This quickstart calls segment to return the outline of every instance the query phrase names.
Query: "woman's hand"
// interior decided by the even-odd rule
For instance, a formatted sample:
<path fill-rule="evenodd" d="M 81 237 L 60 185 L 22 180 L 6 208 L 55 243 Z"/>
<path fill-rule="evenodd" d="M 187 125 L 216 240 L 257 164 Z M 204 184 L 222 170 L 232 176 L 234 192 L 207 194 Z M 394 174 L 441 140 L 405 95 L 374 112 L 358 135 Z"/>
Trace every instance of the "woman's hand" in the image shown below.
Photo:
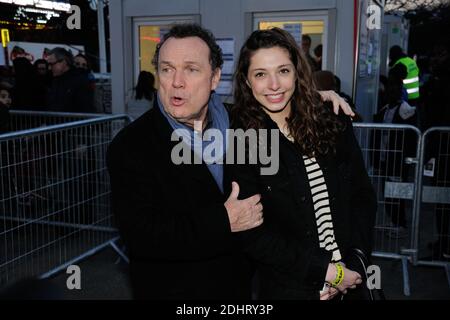
<path fill-rule="evenodd" d="M 344 264 L 341 264 L 343 268 L 344 272 L 344 277 L 342 282 L 339 286 L 335 287 L 341 292 L 346 295 L 348 289 L 355 289 L 357 285 L 358 285 L 362 283 L 362 279 L 360 274 L 347 268 L 346 268 Z M 336 266 L 333 264 L 329 264 L 326 277 L 326 282 L 331 283 L 336 279 L 337 269 L 336 271 Z"/>
<path fill-rule="evenodd" d="M 344 267 L 344 279 L 341 284 L 336 288 L 345 295 L 347 293 L 347 289 L 355 289 L 357 285 L 361 284 L 362 280 L 361 275 L 357 272 L 351 270 Z"/>
<path fill-rule="evenodd" d="M 346 100 L 339 96 L 335 91 L 330 90 L 328 91 L 318 91 L 319 95 L 320 94 L 323 101 L 329 101 L 333 103 L 333 109 L 335 114 L 338 114 L 340 108 L 347 115 L 353 117 L 355 116 L 355 114 L 348 103 L 347 104 Z"/>

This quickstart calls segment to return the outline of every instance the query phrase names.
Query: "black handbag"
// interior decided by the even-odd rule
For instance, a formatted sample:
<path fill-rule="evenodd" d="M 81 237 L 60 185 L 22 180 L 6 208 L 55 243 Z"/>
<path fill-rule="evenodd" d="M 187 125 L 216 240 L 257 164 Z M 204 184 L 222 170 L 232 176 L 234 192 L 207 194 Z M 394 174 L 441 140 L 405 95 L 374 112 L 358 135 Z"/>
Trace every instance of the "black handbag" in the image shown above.
<path fill-rule="evenodd" d="M 344 261 L 345 264 L 348 269 L 358 272 L 362 278 L 362 283 L 355 289 L 351 289 L 347 290 L 347 294 L 340 294 L 340 300 L 358 300 L 381 301 L 386 300 L 384 292 L 381 288 L 369 288 L 367 284 L 367 278 L 372 275 L 368 273 L 368 268 L 370 265 L 370 261 L 366 254 L 360 249 L 356 248 L 352 248 L 346 253 Z"/>

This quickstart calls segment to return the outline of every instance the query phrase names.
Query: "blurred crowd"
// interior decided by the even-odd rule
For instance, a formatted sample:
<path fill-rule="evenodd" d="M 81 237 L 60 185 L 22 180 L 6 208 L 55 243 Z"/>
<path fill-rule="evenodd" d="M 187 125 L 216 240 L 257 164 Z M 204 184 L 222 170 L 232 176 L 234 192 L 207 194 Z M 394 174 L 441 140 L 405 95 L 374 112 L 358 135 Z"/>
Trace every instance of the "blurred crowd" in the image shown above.
<path fill-rule="evenodd" d="M 80 53 L 74 57 L 71 52 L 63 48 L 57 47 L 50 51 L 47 59 L 39 59 L 31 63 L 27 57 L 17 57 L 12 61 L 13 67 L 0 66 L 0 73 L 0 132 L 7 131 L 8 117 L 8 109 L 39 111 L 90 113 L 97 112 L 94 103 L 95 79 L 86 56 Z"/>

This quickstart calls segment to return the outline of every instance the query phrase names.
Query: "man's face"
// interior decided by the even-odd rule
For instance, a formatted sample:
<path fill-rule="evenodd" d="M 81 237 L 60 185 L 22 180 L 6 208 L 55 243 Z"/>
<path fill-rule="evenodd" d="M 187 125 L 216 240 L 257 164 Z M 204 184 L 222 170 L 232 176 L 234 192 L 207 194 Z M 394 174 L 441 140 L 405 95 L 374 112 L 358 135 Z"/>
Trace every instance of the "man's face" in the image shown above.
<path fill-rule="evenodd" d="M 65 60 L 57 60 L 57 59 L 54 54 L 52 54 L 48 56 L 47 60 L 53 75 L 55 77 L 61 76 L 63 74 L 67 71 L 69 70 L 69 68 Z"/>
<path fill-rule="evenodd" d="M 159 53 L 158 66 L 159 88 L 158 93 L 165 111 L 177 121 L 188 125 L 193 126 L 194 121 L 204 121 L 211 92 L 216 88 L 219 82 L 221 73 L 219 67 L 213 72 L 210 62 L 210 50 L 207 44 L 201 39 L 197 37 L 178 38 L 169 38 L 162 46 Z"/>

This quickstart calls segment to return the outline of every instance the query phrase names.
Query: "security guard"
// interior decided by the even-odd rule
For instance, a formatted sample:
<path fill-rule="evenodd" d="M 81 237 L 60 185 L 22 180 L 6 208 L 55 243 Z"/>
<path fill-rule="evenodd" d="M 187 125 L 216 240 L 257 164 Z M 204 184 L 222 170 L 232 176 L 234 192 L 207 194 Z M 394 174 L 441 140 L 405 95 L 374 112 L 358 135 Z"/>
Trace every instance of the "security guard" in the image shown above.
<path fill-rule="evenodd" d="M 416 106 L 420 96 L 419 85 L 419 69 L 415 61 L 407 56 L 403 51 L 402 48 L 396 45 L 396 46 L 391 47 L 389 54 L 390 63 L 391 67 L 390 74 L 394 73 L 395 74 L 402 79 L 404 89 L 406 90 L 408 103 L 413 106 Z"/>

